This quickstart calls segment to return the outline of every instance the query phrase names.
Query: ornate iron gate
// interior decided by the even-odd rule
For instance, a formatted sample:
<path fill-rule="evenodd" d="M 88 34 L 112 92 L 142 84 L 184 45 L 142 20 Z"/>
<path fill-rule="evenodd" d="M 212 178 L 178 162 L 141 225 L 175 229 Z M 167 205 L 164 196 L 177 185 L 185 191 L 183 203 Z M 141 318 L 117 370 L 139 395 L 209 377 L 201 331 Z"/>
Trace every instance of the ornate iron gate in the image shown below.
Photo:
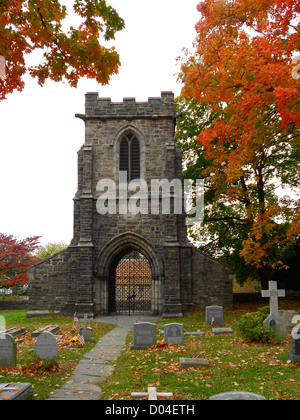
<path fill-rule="evenodd" d="M 110 283 L 109 304 L 109 312 L 124 315 L 152 313 L 152 277 L 150 265 L 147 259 L 140 253 L 134 250 L 127 250 L 126 255 L 117 257 L 114 262 L 111 269 Z"/>

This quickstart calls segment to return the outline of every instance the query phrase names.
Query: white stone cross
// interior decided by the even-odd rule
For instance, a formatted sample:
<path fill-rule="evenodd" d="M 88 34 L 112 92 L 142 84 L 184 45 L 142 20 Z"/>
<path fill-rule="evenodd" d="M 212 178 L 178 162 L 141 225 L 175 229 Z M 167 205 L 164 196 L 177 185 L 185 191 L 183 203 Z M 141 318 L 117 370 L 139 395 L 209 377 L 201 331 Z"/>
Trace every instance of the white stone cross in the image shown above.
<path fill-rule="evenodd" d="M 269 284 L 269 290 L 263 290 L 262 293 L 262 297 L 269 297 L 270 299 L 270 314 L 279 317 L 278 301 L 278 297 L 286 297 L 285 290 L 278 290 L 277 287 L 277 282 L 275 281 L 270 281 Z"/>
<path fill-rule="evenodd" d="M 132 393 L 131 395 L 131 399 L 137 399 L 144 398 L 148 396 L 148 400 L 158 400 L 158 397 L 162 397 L 168 399 L 170 399 L 174 396 L 173 395 L 172 393 L 158 393 L 156 388 L 154 387 L 148 387 L 148 393 L 141 393 L 143 392 L 136 393 Z"/>

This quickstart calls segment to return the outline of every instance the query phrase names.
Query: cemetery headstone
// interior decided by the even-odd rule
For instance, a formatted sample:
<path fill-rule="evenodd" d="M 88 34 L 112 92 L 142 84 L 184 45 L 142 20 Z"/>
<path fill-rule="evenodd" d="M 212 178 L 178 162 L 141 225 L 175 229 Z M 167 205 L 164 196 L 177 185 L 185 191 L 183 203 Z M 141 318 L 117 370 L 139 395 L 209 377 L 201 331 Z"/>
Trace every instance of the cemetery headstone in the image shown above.
<path fill-rule="evenodd" d="M 16 367 L 16 363 L 17 349 L 16 344 L 13 337 L 9 334 L 4 333 L 0 335 L 0 368 L 4 369 L 8 368 L 12 368 Z"/>
<path fill-rule="evenodd" d="M 164 330 L 165 342 L 168 344 L 180 345 L 184 345 L 184 328 L 183 324 L 176 323 L 172 323 L 164 326 Z"/>
<path fill-rule="evenodd" d="M 223 326 L 225 325 L 223 317 L 223 307 L 219 306 L 209 306 L 207 307 L 206 308 L 206 325 L 214 325 Z"/>
<path fill-rule="evenodd" d="M 132 393 L 131 395 L 131 399 L 139 399 L 148 397 L 148 400 L 158 400 L 158 397 L 161 397 L 165 399 L 169 399 L 173 398 L 173 394 L 171 393 L 158 393 L 156 388 L 154 387 L 148 387 L 148 393 L 138 392 Z"/>
<path fill-rule="evenodd" d="M 227 401 L 231 400 L 240 401 L 238 400 L 245 401 L 266 400 L 266 398 L 260 395 L 252 393 L 239 391 L 233 391 L 235 392 L 230 392 L 218 394 L 209 398 L 209 400 L 214 401 L 218 401 L 218 400 L 222 401 Z"/>
<path fill-rule="evenodd" d="M 12 400 L 25 401 L 32 400 L 33 395 L 32 386 L 30 383 L 19 383 L 11 384 L 3 383 L 5 384 L 0 384 L 0 400 Z"/>
<path fill-rule="evenodd" d="M 58 345 L 55 337 L 52 333 L 48 332 L 42 332 L 37 339 L 36 343 L 35 344 L 35 351 L 38 356 L 42 359 L 53 359 L 58 357 Z"/>
<path fill-rule="evenodd" d="M 179 358 L 179 368 L 181 369 L 196 368 L 205 367 L 209 367 L 209 362 L 207 359 L 193 358 Z"/>
<path fill-rule="evenodd" d="M 287 327 L 286 320 L 280 316 L 279 312 L 278 303 L 278 297 L 285 297 L 285 290 L 278 290 L 276 281 L 269 281 L 269 290 L 262 290 L 262 297 L 266 297 L 270 298 L 270 315 L 265 319 L 264 324 L 265 328 L 269 328 L 273 329 L 277 337 L 282 340 L 286 340 Z"/>
<path fill-rule="evenodd" d="M 133 333 L 133 344 L 130 348 L 131 350 L 135 350 L 144 349 L 156 344 L 156 325 L 151 323 L 145 322 L 140 322 L 142 323 L 138 323 L 134 324 Z"/>

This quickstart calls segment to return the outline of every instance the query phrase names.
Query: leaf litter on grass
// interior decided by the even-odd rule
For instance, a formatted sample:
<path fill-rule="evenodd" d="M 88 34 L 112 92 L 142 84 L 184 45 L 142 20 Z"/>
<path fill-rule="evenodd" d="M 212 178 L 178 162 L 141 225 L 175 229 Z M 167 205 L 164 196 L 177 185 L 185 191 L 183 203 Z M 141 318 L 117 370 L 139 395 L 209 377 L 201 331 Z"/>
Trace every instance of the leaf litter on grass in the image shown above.
<path fill-rule="evenodd" d="M 127 347 L 116 362 L 116 369 L 112 374 L 109 382 L 104 390 L 104 397 L 117 393 L 119 398 L 129 398 L 129 391 L 136 391 L 131 387 L 138 382 L 140 387 L 145 387 L 150 383 L 160 383 L 162 387 L 181 395 L 185 398 L 198 399 L 206 399 L 215 394 L 231 390 L 246 391 L 263 394 L 267 399 L 298 399 L 300 394 L 300 387 L 297 378 L 299 374 L 299 365 L 290 364 L 287 359 L 287 355 L 290 351 L 290 336 L 285 342 L 277 344 L 251 343 L 242 338 L 236 330 L 232 336 L 215 336 L 209 331 L 210 327 L 205 326 L 205 337 L 186 337 L 184 346 L 167 345 L 161 348 L 154 346 L 145 350 L 131 352 Z M 204 358 L 209 359 L 210 367 L 202 370 L 193 368 L 186 370 L 179 369 L 179 357 Z M 203 314 L 181 318 L 186 331 L 199 329 L 199 325 L 205 323 Z M 245 310 L 241 309 L 236 312 L 229 312 L 230 318 L 230 326 L 234 329 L 235 324 Z M 124 365 L 130 365 L 129 376 L 124 376 Z M 114 381 L 120 382 L 117 386 L 113 386 Z"/>

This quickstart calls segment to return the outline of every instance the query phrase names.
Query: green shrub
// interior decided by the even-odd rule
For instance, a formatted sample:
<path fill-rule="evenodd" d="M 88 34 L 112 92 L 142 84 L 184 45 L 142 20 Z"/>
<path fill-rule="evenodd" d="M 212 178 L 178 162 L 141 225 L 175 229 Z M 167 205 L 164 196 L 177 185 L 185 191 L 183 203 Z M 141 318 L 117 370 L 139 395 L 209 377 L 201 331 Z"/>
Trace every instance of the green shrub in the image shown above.
<path fill-rule="evenodd" d="M 257 342 L 267 343 L 272 342 L 277 342 L 279 341 L 273 330 L 269 327 L 268 329 L 264 327 L 263 323 L 269 314 L 269 307 L 265 307 L 261 308 L 258 308 L 258 311 L 253 313 L 248 313 L 242 316 L 236 325 L 237 328 L 240 332 L 243 337 L 244 338 L 250 341 Z"/>

